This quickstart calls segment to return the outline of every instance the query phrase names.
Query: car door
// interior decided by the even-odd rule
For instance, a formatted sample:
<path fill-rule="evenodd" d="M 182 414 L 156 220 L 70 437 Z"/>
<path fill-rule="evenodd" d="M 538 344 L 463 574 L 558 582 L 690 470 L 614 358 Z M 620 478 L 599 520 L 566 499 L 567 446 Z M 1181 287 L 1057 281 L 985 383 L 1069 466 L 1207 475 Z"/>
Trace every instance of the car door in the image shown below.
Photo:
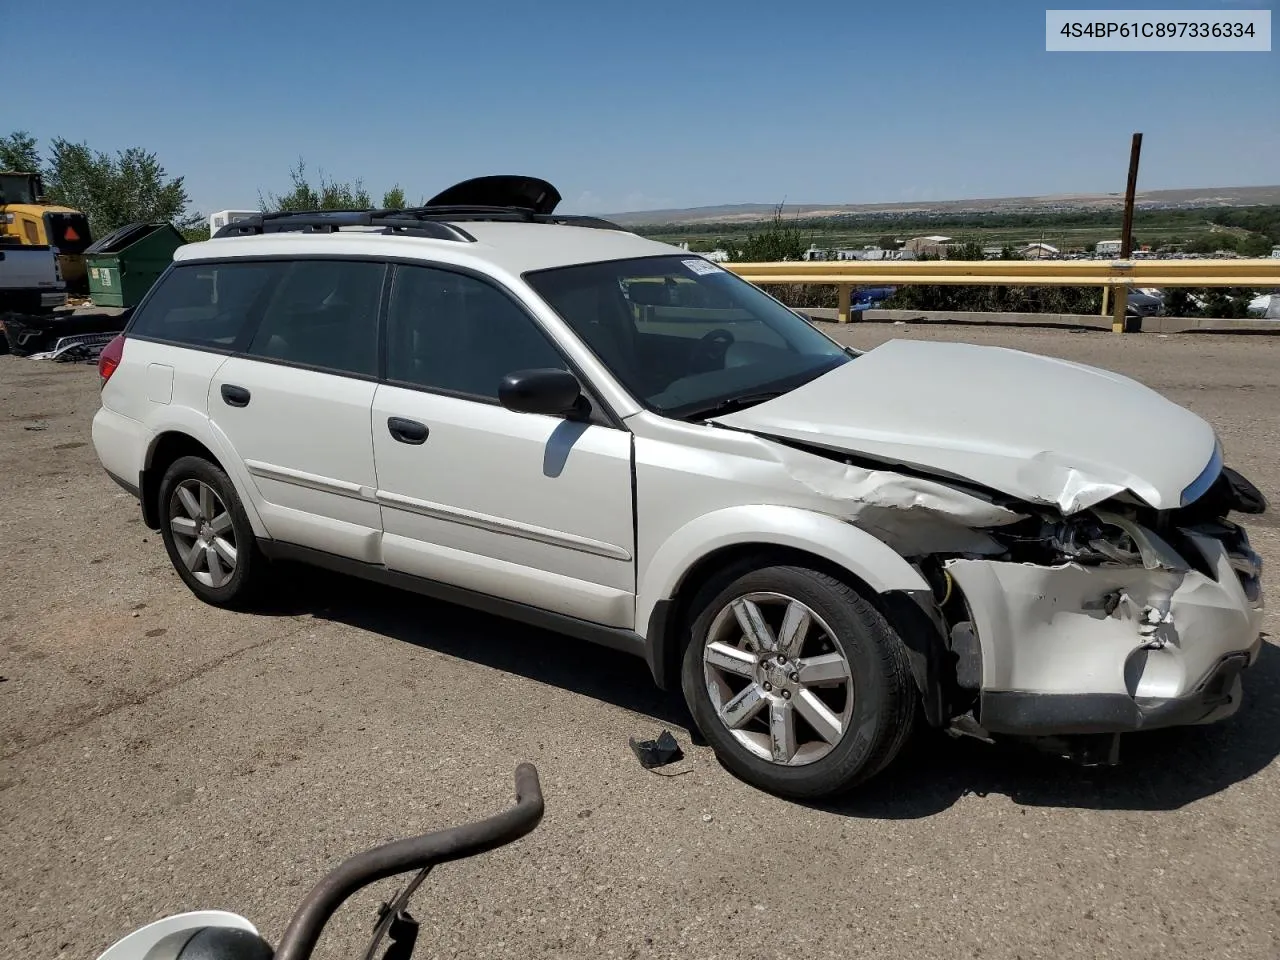
<path fill-rule="evenodd" d="M 425 266 L 397 266 L 393 278 L 387 318 L 386 381 L 377 388 L 373 408 L 373 444 L 382 512 L 384 561 L 389 568 L 604 625 L 631 629 L 634 622 L 634 545 L 630 433 L 598 416 L 591 423 L 511 411 L 497 403 L 499 380 L 513 370 L 569 366 L 534 318 L 507 292 L 476 276 Z"/>
<path fill-rule="evenodd" d="M 239 455 L 254 487 L 259 512 L 271 538 L 369 562 L 378 562 L 382 519 L 374 494 L 376 488 L 370 422 L 378 369 L 378 315 L 386 266 L 379 262 L 336 259 L 298 259 L 274 264 L 279 276 L 253 308 L 258 318 L 247 343 L 218 369 L 211 381 L 208 401 L 211 420 Z M 221 264 L 216 268 L 221 273 L 235 265 Z"/>

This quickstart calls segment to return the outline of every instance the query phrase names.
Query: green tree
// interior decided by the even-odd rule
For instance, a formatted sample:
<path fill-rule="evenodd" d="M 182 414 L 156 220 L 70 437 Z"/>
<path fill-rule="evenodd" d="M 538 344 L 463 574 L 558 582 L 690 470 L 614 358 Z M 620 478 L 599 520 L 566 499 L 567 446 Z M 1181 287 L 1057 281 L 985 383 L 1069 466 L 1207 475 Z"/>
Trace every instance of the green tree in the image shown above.
<path fill-rule="evenodd" d="M 1260 233 L 1252 233 L 1247 237 L 1241 240 L 1236 249 L 1241 256 L 1248 257 L 1269 257 L 1273 244 L 1270 238 Z"/>
<path fill-rule="evenodd" d="M 1184 251 L 1195 254 L 1211 254 L 1220 250 L 1235 251 L 1239 242 L 1237 237 L 1233 234 L 1222 232 L 1207 233 L 1191 239 L 1184 247 Z"/>
<path fill-rule="evenodd" d="M 0 171 L 41 173 L 41 165 L 37 145 L 37 140 L 25 131 L 16 131 L 8 135 L 0 138 Z"/>
<path fill-rule="evenodd" d="M 877 245 L 880 249 L 887 250 L 897 250 L 899 246 L 897 239 L 891 235 L 886 235 L 878 238 Z"/>
<path fill-rule="evenodd" d="M 381 207 L 384 209 L 402 209 L 406 207 L 407 203 L 405 193 L 398 183 L 384 193 L 382 198 Z"/>
<path fill-rule="evenodd" d="M 967 241 L 962 243 L 953 245 L 948 249 L 947 258 L 951 260 L 973 261 L 986 259 L 982 244 L 974 241 Z"/>
<path fill-rule="evenodd" d="M 269 194 L 259 196 L 260 208 L 265 212 L 278 212 L 320 210 L 367 210 L 373 208 L 371 197 L 360 180 L 341 182 L 330 179 L 321 170 L 318 184 L 313 186 L 308 179 L 304 160 L 300 158 L 296 166 L 290 170 L 291 190 L 283 195 Z"/>
<path fill-rule="evenodd" d="M 1191 299 L 1192 291 L 1184 288 L 1172 288 L 1165 291 L 1164 311 L 1166 315 L 1177 317 L 1194 317 L 1200 315 L 1200 307 Z"/>
<path fill-rule="evenodd" d="M 789 260 L 800 260 L 811 242 L 811 238 L 805 234 L 795 219 L 786 219 L 783 215 L 784 204 L 779 204 L 774 210 L 772 218 L 763 230 L 749 234 L 732 245 L 731 254 L 733 259 L 748 262 L 773 262 Z"/>
<path fill-rule="evenodd" d="M 1234 288 L 1209 288 L 1204 295 L 1205 304 L 1201 311 L 1203 316 L 1214 318 L 1228 318 L 1239 319 L 1247 316 L 1247 305 L 1253 291 Z"/>
<path fill-rule="evenodd" d="M 51 141 L 47 162 L 42 162 L 37 140 L 24 131 L 17 131 L 0 139 L 0 168 L 41 173 L 48 201 L 83 211 L 88 217 L 95 232 L 103 234 L 126 224 L 142 221 L 169 221 L 182 230 L 202 220 L 200 213 L 188 213 L 189 198 L 182 177 L 170 177 L 153 152 L 135 146 L 112 154 L 91 149 L 87 143 L 55 138 Z"/>
<path fill-rule="evenodd" d="M 188 213 L 189 198 L 182 177 L 170 177 L 153 153 L 138 147 L 130 147 L 113 155 L 93 150 L 85 143 L 56 138 L 51 141 L 51 153 L 43 172 L 46 194 L 50 202 L 84 211 L 96 233 L 103 234 L 126 224 L 142 221 L 169 221 L 180 229 L 196 224 L 201 218 L 200 213 Z"/>

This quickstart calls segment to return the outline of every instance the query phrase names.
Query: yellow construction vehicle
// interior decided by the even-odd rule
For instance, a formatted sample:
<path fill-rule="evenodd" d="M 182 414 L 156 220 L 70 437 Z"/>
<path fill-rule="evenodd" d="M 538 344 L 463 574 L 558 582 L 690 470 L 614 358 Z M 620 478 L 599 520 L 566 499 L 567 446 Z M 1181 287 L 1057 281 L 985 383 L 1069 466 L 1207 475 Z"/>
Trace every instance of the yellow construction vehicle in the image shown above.
<path fill-rule="evenodd" d="M 14 238 L 22 245 L 46 245 L 54 247 L 69 293 L 87 293 L 88 283 L 83 252 L 92 242 L 88 220 L 84 213 L 69 207 L 49 204 L 45 198 L 40 174 L 25 172 L 0 172 L 0 237 Z"/>

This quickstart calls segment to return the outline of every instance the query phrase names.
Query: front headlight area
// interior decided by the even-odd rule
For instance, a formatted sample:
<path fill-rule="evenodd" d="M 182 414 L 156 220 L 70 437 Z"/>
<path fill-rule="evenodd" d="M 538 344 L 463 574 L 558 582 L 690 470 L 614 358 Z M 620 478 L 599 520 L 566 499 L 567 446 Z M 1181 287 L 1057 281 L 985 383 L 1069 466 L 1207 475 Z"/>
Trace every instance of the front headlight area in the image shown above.
<path fill-rule="evenodd" d="M 1085 567 L 1105 564 L 1186 569 L 1189 565 L 1171 545 L 1133 518 L 1117 512 L 1101 510 L 1089 510 L 1067 517 L 1044 515 L 1030 517 L 1016 524 L 988 531 L 994 540 L 1007 548 L 1002 560 L 1050 566 L 1074 563 Z"/>
<path fill-rule="evenodd" d="M 1128 565 L 1143 564 L 1142 552 L 1133 534 L 1114 523 L 1108 523 L 1092 513 L 1071 517 L 1050 525 L 1046 537 L 1046 546 L 1059 554 L 1061 558 L 1087 565 L 1111 562 Z"/>

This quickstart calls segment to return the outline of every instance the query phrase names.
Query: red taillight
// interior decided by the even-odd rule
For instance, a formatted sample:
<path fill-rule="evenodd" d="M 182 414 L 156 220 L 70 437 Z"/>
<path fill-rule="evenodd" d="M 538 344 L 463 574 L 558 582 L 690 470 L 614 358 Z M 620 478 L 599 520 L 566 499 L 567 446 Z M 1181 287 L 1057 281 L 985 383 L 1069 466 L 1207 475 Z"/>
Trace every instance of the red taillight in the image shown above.
<path fill-rule="evenodd" d="M 99 356 L 98 371 L 102 382 L 104 385 L 118 367 L 122 358 L 125 341 L 125 336 L 122 334 L 117 336 L 106 345 Z"/>

